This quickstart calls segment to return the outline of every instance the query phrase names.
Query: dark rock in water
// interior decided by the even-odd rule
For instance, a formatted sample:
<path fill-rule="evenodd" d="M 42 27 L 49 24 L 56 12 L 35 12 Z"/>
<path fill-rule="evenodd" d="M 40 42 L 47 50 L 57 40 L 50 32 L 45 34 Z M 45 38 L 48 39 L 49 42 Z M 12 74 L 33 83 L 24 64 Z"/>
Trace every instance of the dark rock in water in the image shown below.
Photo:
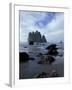
<path fill-rule="evenodd" d="M 19 55 L 19 61 L 21 62 L 25 62 L 29 60 L 29 55 L 25 52 L 20 52 Z"/>
<path fill-rule="evenodd" d="M 45 64 L 44 61 L 40 61 L 42 60 L 38 61 L 38 64 Z"/>
<path fill-rule="evenodd" d="M 35 60 L 35 58 L 31 57 L 30 56 L 29 60 Z"/>
<path fill-rule="evenodd" d="M 43 72 L 36 77 L 37 78 L 46 78 L 47 76 L 48 75 L 44 72 Z"/>
<path fill-rule="evenodd" d="M 23 47 L 26 48 L 28 47 Z"/>
<path fill-rule="evenodd" d="M 47 50 L 52 49 L 59 49 L 55 47 L 58 45 L 54 44 L 52 44 L 50 45 L 45 49 L 49 49 Z"/>
<path fill-rule="evenodd" d="M 64 55 L 62 54 L 57 55 L 61 57 Z"/>
<path fill-rule="evenodd" d="M 53 69 L 51 73 L 47 73 L 43 72 L 37 75 L 36 78 L 46 78 L 55 77 L 59 77 L 59 74 L 54 70 Z"/>
<path fill-rule="evenodd" d="M 27 52 L 30 53 L 34 53 L 32 52 Z"/>
<path fill-rule="evenodd" d="M 44 54 L 40 53 L 36 56 L 39 57 L 40 57 Z"/>
<path fill-rule="evenodd" d="M 45 43 L 42 43 L 42 46 L 45 46 Z"/>
<path fill-rule="evenodd" d="M 48 55 L 52 55 L 57 56 L 58 55 L 58 51 L 56 50 L 49 50 L 48 53 Z"/>
<path fill-rule="evenodd" d="M 53 70 L 50 75 L 49 77 L 59 77 L 59 74 L 54 70 Z"/>
<path fill-rule="evenodd" d="M 48 53 L 45 55 L 52 55 L 57 56 L 58 54 L 57 48 L 58 49 L 56 46 L 58 45 L 54 44 L 53 44 L 49 46 L 45 49 L 48 49 Z"/>
<path fill-rule="evenodd" d="M 30 40 L 29 45 L 33 45 L 34 43 L 35 42 L 31 41 Z"/>
<path fill-rule="evenodd" d="M 37 63 L 39 64 L 50 64 L 55 61 L 54 57 L 50 56 L 47 56 L 45 57 L 41 60 Z"/>

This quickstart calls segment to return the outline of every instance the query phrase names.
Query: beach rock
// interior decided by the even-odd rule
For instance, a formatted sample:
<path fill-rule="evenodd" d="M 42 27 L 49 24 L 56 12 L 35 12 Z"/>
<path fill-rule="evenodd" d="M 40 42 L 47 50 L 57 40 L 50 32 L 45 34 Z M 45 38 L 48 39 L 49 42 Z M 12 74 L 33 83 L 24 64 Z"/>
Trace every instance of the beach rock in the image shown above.
<path fill-rule="evenodd" d="M 35 42 L 31 41 L 30 40 L 29 45 L 33 45 L 34 43 Z"/>
<path fill-rule="evenodd" d="M 52 70 L 52 72 L 51 73 L 47 73 L 43 72 L 37 75 L 36 78 L 46 78 L 55 77 L 59 77 L 59 74 L 55 71 L 57 70 Z"/>
<path fill-rule="evenodd" d="M 40 57 L 44 54 L 40 53 L 36 56 L 39 57 Z"/>
<path fill-rule="evenodd" d="M 28 52 L 29 54 L 33 54 L 33 52 Z"/>
<path fill-rule="evenodd" d="M 59 75 L 55 70 L 51 70 L 53 71 L 51 72 L 49 77 L 59 77 Z"/>
<path fill-rule="evenodd" d="M 35 58 L 31 57 L 30 56 L 29 60 L 35 60 Z"/>
<path fill-rule="evenodd" d="M 57 55 L 61 57 L 64 55 L 62 54 Z"/>
<path fill-rule="evenodd" d="M 48 54 L 47 52 L 46 55 L 50 55 L 57 56 L 58 54 L 57 48 L 58 49 L 56 46 L 58 45 L 55 44 L 53 44 L 51 45 L 46 48 L 48 50 Z"/>
<path fill-rule="evenodd" d="M 50 64 L 55 61 L 54 57 L 50 56 L 47 56 L 45 57 L 38 62 L 38 64 Z"/>
<path fill-rule="evenodd" d="M 51 49 L 57 49 L 56 46 L 58 45 L 54 44 L 49 45 L 46 49 L 48 50 Z"/>
<path fill-rule="evenodd" d="M 47 54 L 50 55 L 57 56 L 58 55 L 58 51 L 54 49 L 55 50 L 49 50 Z"/>
<path fill-rule="evenodd" d="M 46 78 L 47 76 L 48 75 L 44 72 L 43 72 L 39 74 L 38 74 L 36 78 Z"/>
<path fill-rule="evenodd" d="M 25 62 L 29 60 L 29 55 L 25 52 L 20 52 L 19 54 L 19 58 L 20 62 Z"/>
<path fill-rule="evenodd" d="M 26 46 L 23 48 L 28 48 Z"/>

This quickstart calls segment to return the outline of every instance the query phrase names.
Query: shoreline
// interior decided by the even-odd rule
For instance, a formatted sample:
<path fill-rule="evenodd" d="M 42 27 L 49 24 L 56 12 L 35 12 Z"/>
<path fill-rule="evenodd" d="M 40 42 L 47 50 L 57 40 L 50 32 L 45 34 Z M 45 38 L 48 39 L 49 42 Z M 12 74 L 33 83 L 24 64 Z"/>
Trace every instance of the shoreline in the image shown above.
<path fill-rule="evenodd" d="M 27 79 L 36 78 L 37 76 L 38 75 L 44 73 L 51 73 L 52 71 L 56 71 L 58 73 L 59 77 L 63 77 L 64 75 L 64 52 L 63 45 L 59 44 L 58 46 L 57 44 L 58 51 L 58 55 L 57 56 L 53 56 L 53 58 L 56 60 L 50 64 L 46 63 L 39 64 L 38 62 L 42 60 L 41 57 L 43 56 L 41 55 L 46 56 L 46 53 L 49 52 L 46 48 L 47 47 L 50 45 L 46 45 L 38 46 L 40 45 L 34 46 L 35 45 L 31 46 L 25 46 L 23 45 L 21 49 L 24 53 L 24 55 L 22 55 L 22 58 L 24 57 L 24 59 L 22 59 L 22 60 L 26 59 L 24 60 L 27 60 L 27 62 L 21 63 L 19 65 L 19 78 L 22 79 Z M 35 60 L 31 60 L 28 58 L 31 58 Z M 44 58 L 45 60 L 47 59 L 45 58 Z M 50 59 L 51 61 L 51 58 Z"/>
<path fill-rule="evenodd" d="M 59 75 L 58 79 L 60 77 L 64 77 L 64 63 L 58 63 L 60 64 L 56 64 L 48 65 L 48 69 L 47 67 L 46 71 L 44 67 L 42 70 L 41 69 L 39 73 L 39 70 L 37 74 L 37 72 L 35 73 L 33 72 L 29 75 L 25 73 L 21 72 L 21 67 L 20 70 L 20 76 L 19 74 L 21 80 L 22 79 L 29 79 L 36 78 L 38 74 L 42 73 L 41 72 L 50 73 L 54 70 L 59 74 Z M 54 78 L 52 77 L 46 77 L 49 78 Z M 23 64 L 20 64 L 20 68 L 21 66 Z"/>

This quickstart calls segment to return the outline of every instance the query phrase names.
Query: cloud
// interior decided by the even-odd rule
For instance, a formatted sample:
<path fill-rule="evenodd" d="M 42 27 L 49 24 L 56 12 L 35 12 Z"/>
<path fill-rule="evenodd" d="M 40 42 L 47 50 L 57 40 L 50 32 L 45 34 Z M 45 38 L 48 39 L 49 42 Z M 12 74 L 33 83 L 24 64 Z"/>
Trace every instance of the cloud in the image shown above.
<path fill-rule="evenodd" d="M 20 11 L 20 42 L 26 42 L 28 37 L 28 33 L 32 31 L 36 31 L 37 30 L 41 32 L 42 35 L 43 33 L 46 37 L 47 41 L 52 41 L 50 42 L 54 41 L 58 41 L 63 40 L 64 32 L 64 13 L 58 12 L 59 13 L 55 12 L 40 12 L 26 11 Z"/>
<path fill-rule="evenodd" d="M 48 40 L 50 41 L 52 39 L 53 41 L 56 41 L 56 42 L 61 40 L 64 41 L 64 14 L 63 13 L 58 13 L 55 15 L 55 18 L 53 18 L 53 20 L 47 26 L 46 28 L 47 30 L 46 31 L 48 31 L 47 34 L 49 39 Z M 53 39 L 52 38 L 53 38 Z"/>

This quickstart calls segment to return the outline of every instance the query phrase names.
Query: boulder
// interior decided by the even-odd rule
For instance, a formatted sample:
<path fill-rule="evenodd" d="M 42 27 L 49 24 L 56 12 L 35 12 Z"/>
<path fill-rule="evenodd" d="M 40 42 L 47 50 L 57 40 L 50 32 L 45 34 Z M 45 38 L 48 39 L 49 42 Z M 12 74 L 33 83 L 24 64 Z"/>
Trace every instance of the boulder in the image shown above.
<path fill-rule="evenodd" d="M 52 70 L 51 73 L 47 73 L 43 72 L 38 74 L 36 77 L 37 78 L 46 78 L 55 77 L 59 77 L 59 74 L 55 71 L 57 70 Z"/>
<path fill-rule="evenodd" d="M 28 48 L 26 46 L 23 48 Z"/>
<path fill-rule="evenodd" d="M 48 50 L 51 49 L 57 49 L 56 46 L 58 45 L 54 44 L 49 45 L 46 49 Z"/>
<path fill-rule="evenodd" d="M 57 48 L 58 49 L 56 46 L 58 45 L 55 44 L 53 44 L 51 45 L 46 48 L 48 50 L 48 54 L 47 52 L 46 55 L 50 55 L 57 56 L 58 54 Z"/>
<path fill-rule="evenodd" d="M 47 54 L 50 55 L 57 56 L 58 55 L 58 51 L 56 50 L 49 50 Z"/>
<path fill-rule="evenodd" d="M 51 72 L 49 77 L 59 77 L 59 74 L 55 71 L 57 70 L 52 70 L 52 72 Z"/>
<path fill-rule="evenodd" d="M 50 64 L 55 61 L 54 57 L 50 56 L 46 56 L 37 63 L 39 64 Z"/>
<path fill-rule="evenodd" d="M 57 55 L 61 57 L 64 55 L 62 54 Z"/>
<path fill-rule="evenodd" d="M 43 72 L 39 74 L 38 74 L 36 78 L 46 78 L 47 76 L 48 75 L 44 72 Z"/>
<path fill-rule="evenodd" d="M 35 58 L 31 57 L 30 56 L 29 60 L 35 60 Z"/>
<path fill-rule="evenodd" d="M 31 41 L 30 40 L 29 45 L 33 45 L 34 43 L 35 42 Z"/>
<path fill-rule="evenodd" d="M 39 57 L 40 57 L 44 54 L 40 53 L 36 56 Z"/>
<path fill-rule="evenodd" d="M 19 55 L 19 59 L 20 63 L 23 62 L 25 62 L 29 60 L 29 55 L 25 52 L 20 52 Z"/>

